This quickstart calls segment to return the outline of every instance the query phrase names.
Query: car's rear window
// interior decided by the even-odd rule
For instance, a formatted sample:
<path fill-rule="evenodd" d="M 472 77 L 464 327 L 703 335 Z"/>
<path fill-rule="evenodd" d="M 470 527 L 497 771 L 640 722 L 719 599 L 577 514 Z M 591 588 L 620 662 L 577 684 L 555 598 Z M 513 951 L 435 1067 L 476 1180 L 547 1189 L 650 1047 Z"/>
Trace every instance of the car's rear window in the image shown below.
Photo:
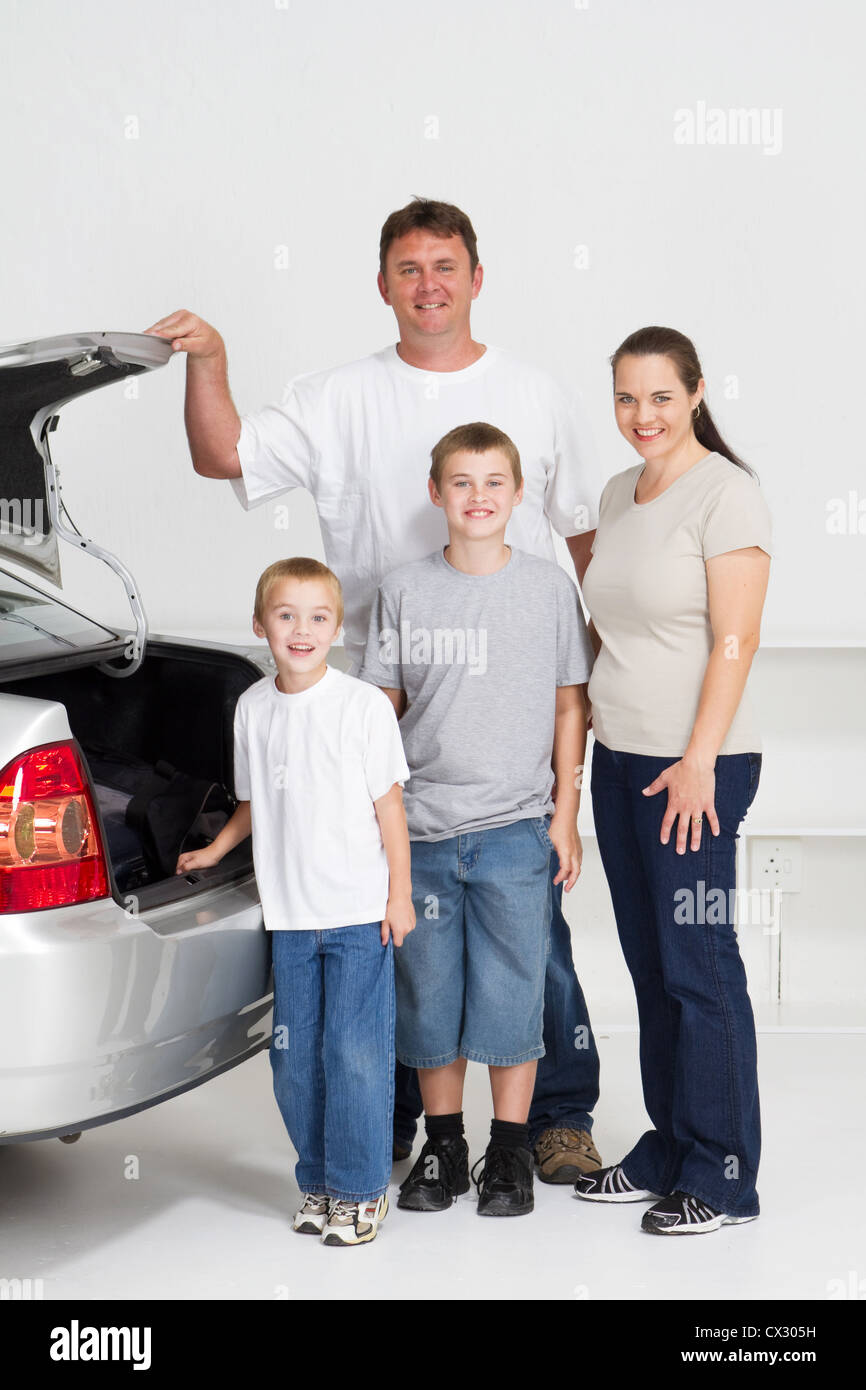
<path fill-rule="evenodd" d="M 118 642 L 118 633 L 96 622 L 23 581 L 0 571 L 0 665 L 73 654 Z"/>

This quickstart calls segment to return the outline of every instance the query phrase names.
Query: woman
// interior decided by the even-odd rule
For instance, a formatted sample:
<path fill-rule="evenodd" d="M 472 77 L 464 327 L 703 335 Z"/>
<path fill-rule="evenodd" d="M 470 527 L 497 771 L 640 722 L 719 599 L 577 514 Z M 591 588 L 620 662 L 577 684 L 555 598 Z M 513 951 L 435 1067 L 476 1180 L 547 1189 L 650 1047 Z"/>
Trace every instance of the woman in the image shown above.
<path fill-rule="evenodd" d="M 662 1234 L 700 1233 L 756 1218 L 760 1127 L 754 1022 L 733 923 L 736 832 L 757 790 L 761 762 L 759 738 L 744 691 L 759 632 L 771 561 L 769 511 L 751 470 L 726 447 L 707 409 L 700 365 L 692 341 L 672 329 L 649 327 L 628 336 L 611 359 L 617 426 L 644 461 L 611 478 L 602 492 L 599 523 L 583 590 L 592 618 L 597 657 L 589 688 L 595 737 L 591 786 L 595 825 L 624 955 L 635 986 L 640 1021 L 640 1061 L 645 1104 L 653 1126 L 618 1164 L 580 1177 L 574 1188 L 580 1198 L 605 1202 L 656 1201 L 643 1216 L 642 1230 Z"/>

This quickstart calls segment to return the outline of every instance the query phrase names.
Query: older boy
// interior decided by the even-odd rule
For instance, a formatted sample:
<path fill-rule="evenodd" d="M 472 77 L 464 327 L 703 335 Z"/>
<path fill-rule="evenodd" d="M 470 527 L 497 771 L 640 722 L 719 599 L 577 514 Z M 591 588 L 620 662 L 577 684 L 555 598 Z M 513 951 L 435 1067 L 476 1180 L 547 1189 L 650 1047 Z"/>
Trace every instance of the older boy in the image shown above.
<path fill-rule="evenodd" d="M 385 688 L 397 711 L 411 775 L 405 800 L 412 854 L 412 883 L 418 926 L 397 961 L 397 1056 L 418 1071 L 429 1136 L 397 1202 L 404 1210 L 442 1210 L 469 1188 L 468 1149 L 462 1131 L 462 1092 L 467 1058 L 489 1066 L 494 1115 L 478 1191 L 480 1215 L 519 1215 L 533 1210 L 533 1164 L 527 1120 L 542 1043 L 545 970 L 549 946 L 551 903 L 550 854 L 555 848 L 560 868 L 552 881 L 570 891 L 581 868 L 577 831 L 578 785 L 586 738 L 583 688 L 591 670 L 591 650 L 574 585 L 557 564 L 505 544 L 505 527 L 524 494 L 519 454 L 510 438 L 492 425 L 480 423 L 453 428 L 432 450 L 429 497 L 445 514 L 450 544 L 385 576 L 373 608 L 361 677 Z"/>

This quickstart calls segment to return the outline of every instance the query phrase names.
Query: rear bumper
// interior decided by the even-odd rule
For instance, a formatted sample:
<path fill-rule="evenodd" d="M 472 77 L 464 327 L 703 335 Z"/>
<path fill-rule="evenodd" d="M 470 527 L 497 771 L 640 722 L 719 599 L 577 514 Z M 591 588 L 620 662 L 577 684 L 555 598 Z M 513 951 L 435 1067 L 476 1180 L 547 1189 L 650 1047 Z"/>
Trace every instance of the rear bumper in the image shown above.
<path fill-rule="evenodd" d="M 110 898 L 77 906 L 0 918 L 0 1144 L 49 1137 L 105 1123 L 177 1095 L 248 1058 L 268 1043 L 271 1032 L 270 938 L 264 929 L 254 879 L 197 894 L 195 899 L 132 917 Z"/>

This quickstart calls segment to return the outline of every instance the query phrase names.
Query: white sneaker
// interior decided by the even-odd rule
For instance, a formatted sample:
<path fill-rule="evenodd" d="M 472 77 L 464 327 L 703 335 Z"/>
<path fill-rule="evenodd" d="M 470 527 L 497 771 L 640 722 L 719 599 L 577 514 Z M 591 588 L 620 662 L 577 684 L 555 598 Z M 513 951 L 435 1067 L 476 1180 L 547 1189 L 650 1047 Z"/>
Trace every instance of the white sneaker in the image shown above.
<path fill-rule="evenodd" d="M 296 1213 L 293 1222 L 293 1231 L 321 1235 L 327 1220 L 332 1199 L 325 1194 L 311 1193 L 305 1193 L 302 1205 Z"/>
<path fill-rule="evenodd" d="M 338 1199 L 333 1201 L 323 1230 L 322 1239 L 324 1244 L 336 1246 L 353 1245 L 369 1242 L 375 1238 L 379 1225 L 388 1212 L 388 1196 L 384 1194 L 377 1199 L 365 1202 L 346 1201 Z"/>

